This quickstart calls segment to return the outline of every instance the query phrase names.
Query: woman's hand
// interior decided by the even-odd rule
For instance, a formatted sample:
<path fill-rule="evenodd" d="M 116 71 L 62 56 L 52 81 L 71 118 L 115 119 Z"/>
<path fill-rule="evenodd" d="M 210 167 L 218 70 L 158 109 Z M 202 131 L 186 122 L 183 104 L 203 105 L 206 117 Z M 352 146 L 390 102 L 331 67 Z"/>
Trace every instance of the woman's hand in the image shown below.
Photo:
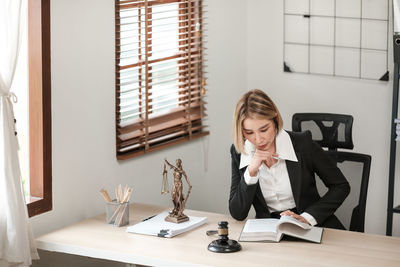
<path fill-rule="evenodd" d="M 272 157 L 278 157 L 278 154 L 274 153 L 274 154 L 270 152 L 261 150 L 256 150 L 253 156 L 253 158 L 248 168 L 250 176 L 256 176 L 257 173 L 259 168 L 263 162 L 269 167 L 273 165 L 278 161 Z"/>
<path fill-rule="evenodd" d="M 287 210 L 282 212 L 281 211 L 280 216 L 290 216 L 300 221 L 301 222 L 305 223 L 310 225 L 310 224 L 306 219 L 299 215 L 295 213 L 290 210 Z"/>

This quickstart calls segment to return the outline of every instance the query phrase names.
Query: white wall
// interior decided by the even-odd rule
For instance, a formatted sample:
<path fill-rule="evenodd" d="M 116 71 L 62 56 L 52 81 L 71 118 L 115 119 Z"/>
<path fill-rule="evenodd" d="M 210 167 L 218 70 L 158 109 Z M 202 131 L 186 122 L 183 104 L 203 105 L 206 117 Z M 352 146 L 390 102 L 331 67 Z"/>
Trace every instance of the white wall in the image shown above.
<path fill-rule="evenodd" d="M 53 169 L 53 210 L 31 219 L 36 236 L 104 212 L 104 203 L 98 191 L 101 187 L 111 190 L 119 184 L 127 184 L 134 187 L 133 201 L 170 205 L 170 197 L 160 195 L 162 162 L 165 157 L 172 160 L 179 157 L 183 159 L 183 165 L 194 187 L 188 202 L 188 208 L 227 213 L 230 181 L 230 164 L 229 147 L 231 143 L 231 128 L 232 114 L 236 101 L 248 88 L 263 88 L 276 101 L 289 130 L 292 113 L 305 111 L 347 113 L 355 116 L 354 135 L 355 151 L 373 155 L 366 222 L 366 232 L 384 234 L 386 217 L 387 183 L 391 102 L 391 82 L 382 82 L 282 73 L 282 11 L 283 5 L 281 0 L 254 0 L 250 1 L 234 0 L 208 0 L 207 27 L 208 103 L 207 107 L 210 135 L 206 138 L 118 163 L 115 156 L 114 45 L 114 0 L 53 0 L 51 4 L 52 77 Z"/>

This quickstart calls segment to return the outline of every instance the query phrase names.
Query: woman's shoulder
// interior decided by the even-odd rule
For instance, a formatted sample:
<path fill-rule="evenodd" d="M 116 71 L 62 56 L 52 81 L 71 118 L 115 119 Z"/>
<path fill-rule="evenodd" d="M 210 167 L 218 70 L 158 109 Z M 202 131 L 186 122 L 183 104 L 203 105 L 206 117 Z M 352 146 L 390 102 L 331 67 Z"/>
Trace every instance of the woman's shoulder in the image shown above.
<path fill-rule="evenodd" d="M 313 143 L 310 131 L 299 132 L 287 131 L 290 137 L 294 147 L 298 149 L 300 149 L 304 147 L 308 147 Z"/>
<path fill-rule="evenodd" d="M 233 143 L 230 148 L 230 151 L 231 155 L 239 156 L 241 154 L 237 152 L 235 147 Z"/>
<path fill-rule="evenodd" d="M 240 158 L 241 154 L 238 152 L 237 152 L 235 147 L 233 143 L 230 148 L 230 153 L 232 158 L 234 158 L 237 162 Z"/>

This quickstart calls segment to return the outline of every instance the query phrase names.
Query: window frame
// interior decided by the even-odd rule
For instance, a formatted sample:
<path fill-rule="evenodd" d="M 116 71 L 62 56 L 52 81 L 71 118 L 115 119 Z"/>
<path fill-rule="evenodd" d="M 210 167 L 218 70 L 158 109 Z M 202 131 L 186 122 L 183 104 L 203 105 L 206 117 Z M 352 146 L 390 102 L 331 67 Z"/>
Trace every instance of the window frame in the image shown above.
<path fill-rule="evenodd" d="M 51 125 L 51 68 L 50 45 L 50 0 L 28 0 L 28 44 L 29 78 L 29 135 L 30 179 L 30 196 L 27 200 L 28 213 L 30 217 L 52 210 L 52 148 Z"/>

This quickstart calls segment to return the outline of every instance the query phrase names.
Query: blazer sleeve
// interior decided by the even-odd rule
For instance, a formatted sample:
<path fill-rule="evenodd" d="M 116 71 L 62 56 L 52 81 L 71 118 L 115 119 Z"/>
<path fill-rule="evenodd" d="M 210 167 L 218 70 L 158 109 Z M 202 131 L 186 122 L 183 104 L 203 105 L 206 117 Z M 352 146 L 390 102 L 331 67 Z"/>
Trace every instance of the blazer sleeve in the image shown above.
<path fill-rule="evenodd" d="M 247 217 L 253 201 L 258 183 L 251 185 L 247 185 L 244 179 L 244 171 L 239 170 L 240 162 L 240 154 L 237 153 L 234 146 L 232 145 L 230 150 L 231 156 L 232 176 L 230 192 L 229 201 L 229 210 L 232 217 L 237 220 L 243 220 Z"/>
<path fill-rule="evenodd" d="M 312 161 L 312 167 L 314 171 L 321 179 L 324 184 L 329 190 L 317 201 L 306 208 L 305 211 L 313 216 L 319 224 L 323 223 L 329 216 L 333 215 L 339 206 L 344 202 L 350 191 L 350 185 L 340 170 L 335 163 L 319 145 L 313 141 L 312 141 L 310 136 L 309 141 L 311 148 L 309 151 L 311 152 L 310 156 Z"/>

